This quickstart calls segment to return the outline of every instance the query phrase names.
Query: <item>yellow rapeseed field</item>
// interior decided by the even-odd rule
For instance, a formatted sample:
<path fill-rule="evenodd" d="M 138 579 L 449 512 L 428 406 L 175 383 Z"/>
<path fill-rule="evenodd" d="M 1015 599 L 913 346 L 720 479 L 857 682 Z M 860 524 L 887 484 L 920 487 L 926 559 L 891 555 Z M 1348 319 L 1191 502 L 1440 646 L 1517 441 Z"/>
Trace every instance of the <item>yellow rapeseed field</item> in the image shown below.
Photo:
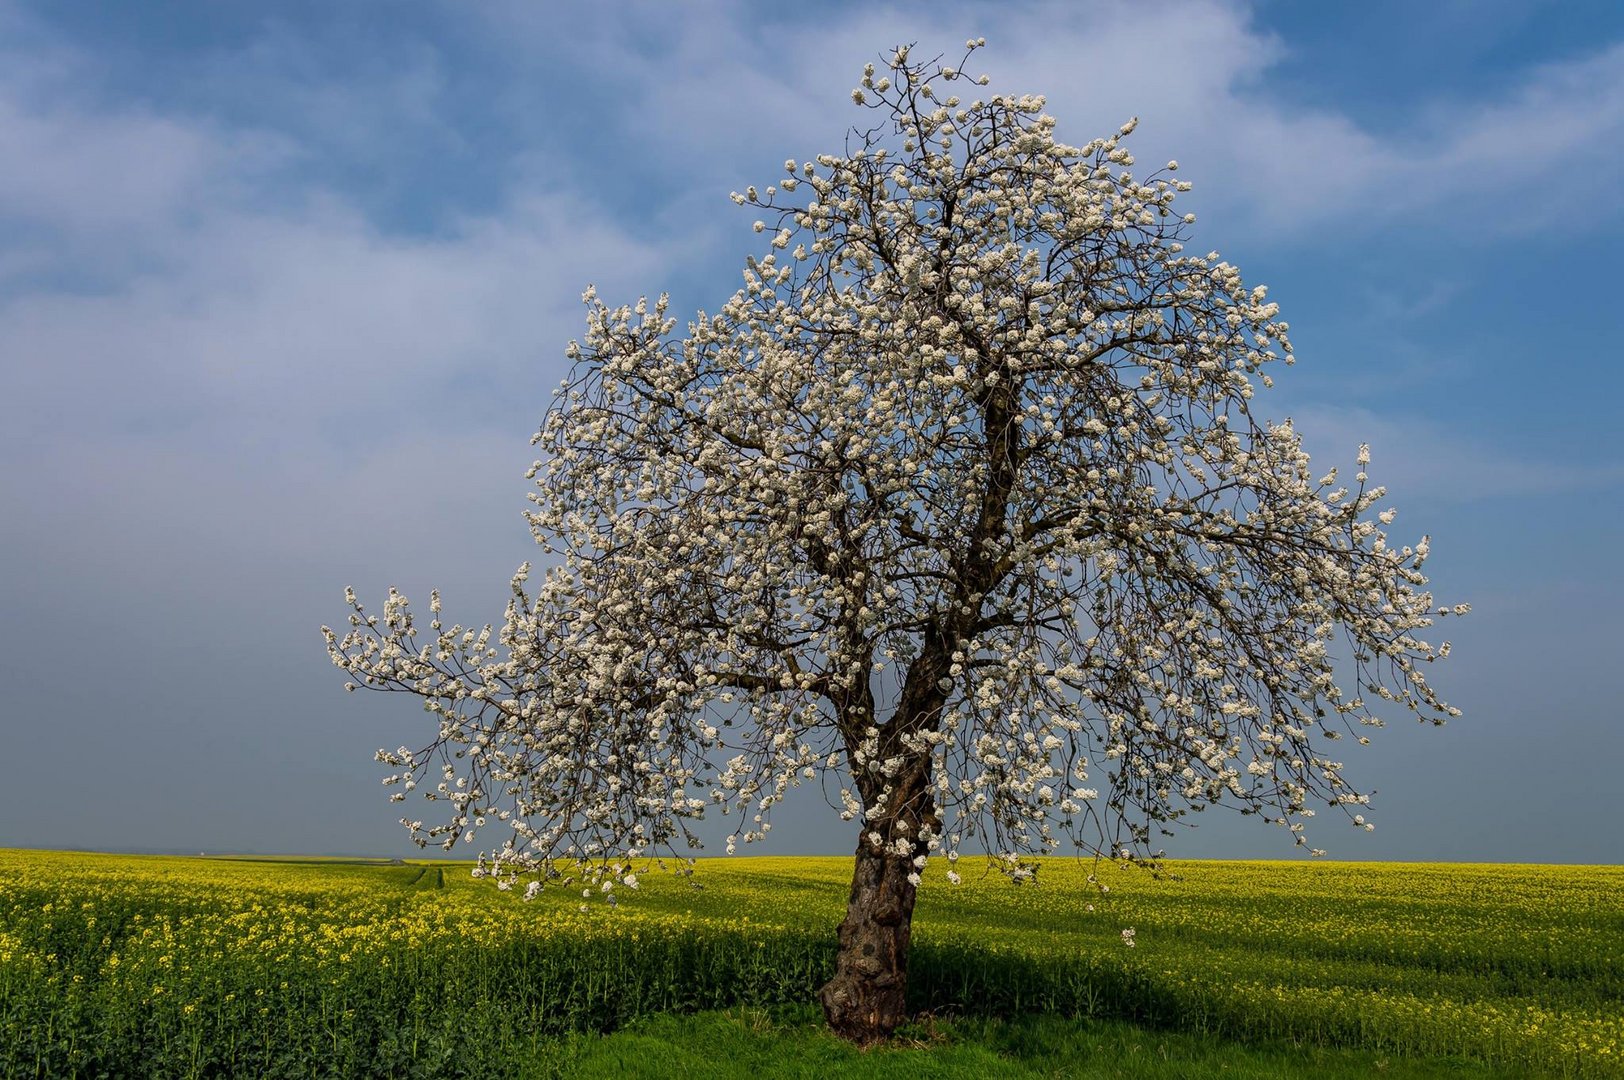
<path fill-rule="evenodd" d="M 690 880 L 653 870 L 614 908 L 574 887 L 545 890 L 533 903 L 471 878 L 467 864 L 225 860 L 0 850 L 0 1075 L 15 1077 L 144 1072 L 173 1076 L 433 1073 L 438 1064 L 510 1061 L 567 1029 L 606 1029 L 648 1012 L 809 1000 L 829 972 L 850 867 L 844 858 L 702 859 Z M 1624 1076 L 1624 867 L 1202 862 L 1174 864 L 1171 878 L 1060 859 L 1045 862 L 1034 885 L 964 870 L 965 884 L 950 887 L 932 865 L 917 910 L 910 988 L 917 1006 L 1113 1016 L 1242 1038 L 1285 1037 L 1416 1055 L 1459 1055 L 1555 1076 Z"/>

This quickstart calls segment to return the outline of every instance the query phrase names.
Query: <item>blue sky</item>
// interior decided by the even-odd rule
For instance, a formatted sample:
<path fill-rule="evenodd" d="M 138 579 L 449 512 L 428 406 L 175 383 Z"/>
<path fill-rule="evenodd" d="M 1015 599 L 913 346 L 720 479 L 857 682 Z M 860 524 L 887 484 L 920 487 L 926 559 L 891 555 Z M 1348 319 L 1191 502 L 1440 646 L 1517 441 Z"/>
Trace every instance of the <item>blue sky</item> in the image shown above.
<path fill-rule="evenodd" d="M 1218 249 L 1282 304 L 1299 357 L 1258 411 L 1295 418 L 1316 458 L 1345 463 L 1367 441 L 1406 540 L 1430 532 L 1438 600 L 1473 604 L 1435 681 L 1466 714 L 1441 731 L 1396 721 L 1347 763 L 1350 777 L 1377 789 L 1373 834 L 1332 829 L 1310 839 L 1339 858 L 1624 862 L 1614 803 L 1624 745 L 1619 699 L 1624 399 L 1616 249 L 1624 238 L 1624 9 L 1613 3 L 1120 3 L 754 4 L 0 3 L 0 732 L 0 846 L 407 853 L 371 752 L 425 735 L 427 717 L 401 698 L 344 695 L 316 628 L 343 619 L 342 588 L 442 592 L 455 619 L 497 619 L 512 569 L 534 551 L 522 521 L 529 442 L 581 326 L 580 291 L 591 281 L 607 299 L 671 291 L 676 311 L 715 307 L 736 288 L 752 220 L 727 193 L 776 178 L 784 159 L 840 150 L 861 65 L 904 40 L 931 54 L 983 35 L 994 90 L 1047 94 L 1062 139 L 1080 144 L 1137 114 L 1140 161 L 1180 160 L 1199 247 Z M 1173 855 L 1289 857 L 1287 837 L 1249 821 L 1222 819 L 1176 839 Z M 775 819 L 773 852 L 850 850 L 846 826 L 814 799 Z"/>

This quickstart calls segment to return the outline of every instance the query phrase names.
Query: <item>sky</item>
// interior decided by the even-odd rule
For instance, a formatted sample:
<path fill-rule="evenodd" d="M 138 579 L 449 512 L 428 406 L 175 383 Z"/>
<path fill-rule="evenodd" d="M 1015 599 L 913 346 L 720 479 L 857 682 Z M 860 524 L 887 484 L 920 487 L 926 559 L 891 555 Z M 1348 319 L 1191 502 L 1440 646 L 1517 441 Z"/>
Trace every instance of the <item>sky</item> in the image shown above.
<path fill-rule="evenodd" d="M 1293 417 L 1316 461 L 1347 464 L 1362 441 L 1399 514 L 1394 539 L 1433 538 L 1428 568 L 1439 603 L 1471 603 L 1432 682 L 1465 714 L 1440 730 L 1403 717 L 1343 756 L 1354 785 L 1375 789 L 1370 833 L 1327 822 L 1310 840 L 1339 859 L 1624 863 L 1617 809 L 1624 741 L 1619 692 L 1624 535 L 1624 307 L 1613 296 L 1624 226 L 1624 7 L 1608 2 L 1234 2 L 642 3 L 97 3 L 0 0 L 0 761 L 0 847 L 413 855 L 373 751 L 428 739 L 431 718 L 400 696 L 344 693 L 317 628 L 343 623 L 346 584 L 377 604 L 391 584 L 418 598 L 437 585 L 454 621 L 499 621 L 512 570 L 536 552 L 522 517 L 534 432 L 585 323 L 579 295 L 589 282 L 611 303 L 671 292 L 674 313 L 721 306 L 757 243 L 729 192 L 775 181 L 785 160 L 841 150 L 862 65 L 906 41 L 928 56 L 986 37 L 975 63 L 999 93 L 1045 93 L 1061 139 L 1078 145 L 1140 117 L 1131 145 L 1142 163 L 1177 158 L 1197 217 L 1191 247 L 1218 250 L 1281 304 L 1299 360 L 1253 403 L 1265 418 Z M 1166 845 L 1173 857 L 1296 858 L 1284 831 L 1211 812 Z M 778 810 L 768 854 L 849 853 L 856 838 L 815 796 Z"/>

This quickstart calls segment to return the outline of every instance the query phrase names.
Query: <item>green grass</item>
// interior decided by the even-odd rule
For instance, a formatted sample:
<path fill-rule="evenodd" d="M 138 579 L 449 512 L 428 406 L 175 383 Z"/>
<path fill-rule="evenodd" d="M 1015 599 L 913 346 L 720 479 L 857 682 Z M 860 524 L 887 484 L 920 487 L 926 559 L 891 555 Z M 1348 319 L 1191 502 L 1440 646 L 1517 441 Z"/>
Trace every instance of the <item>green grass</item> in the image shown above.
<path fill-rule="evenodd" d="M 625 1070 L 691 1060 L 764 1078 L 792 1069 L 863 1076 L 905 1060 L 912 1075 L 1211 1075 L 1624 1077 L 1624 868 L 1184 862 L 1170 879 L 1053 859 L 1032 886 L 966 872 L 963 886 L 949 886 L 932 864 L 916 910 L 909 1006 L 945 1018 L 904 1035 L 924 1045 L 862 1055 L 825 1035 L 807 1005 L 830 974 L 851 864 L 842 858 L 704 860 L 694 880 L 647 871 L 616 910 L 573 889 L 548 889 L 532 904 L 469 877 L 467 865 L 439 862 L 252 861 L 0 851 L 0 1077 L 140 1076 L 559 1076 L 561 1068 Z M 1105 875 L 1106 893 L 1085 881 L 1091 869 Z"/>
<path fill-rule="evenodd" d="M 1147 1029 L 1118 1021 L 1071 1021 L 1044 1014 L 1009 1020 L 980 1017 L 924 1020 L 904 1027 L 891 1047 L 863 1052 L 828 1034 L 814 1007 L 789 1007 L 772 1010 L 746 1008 L 684 1016 L 663 1015 L 639 1021 L 612 1035 L 574 1040 L 559 1046 L 556 1076 L 570 1080 L 662 1080 L 673 1075 L 728 1080 L 796 1079 L 918 1080 L 995 1077 L 1082 1080 L 1364 1080 L 1374 1077 L 1413 1080 L 1516 1078 L 1525 1074 L 1460 1060 L 1408 1059 L 1367 1051 L 1283 1044 L 1250 1045 L 1223 1039 Z"/>

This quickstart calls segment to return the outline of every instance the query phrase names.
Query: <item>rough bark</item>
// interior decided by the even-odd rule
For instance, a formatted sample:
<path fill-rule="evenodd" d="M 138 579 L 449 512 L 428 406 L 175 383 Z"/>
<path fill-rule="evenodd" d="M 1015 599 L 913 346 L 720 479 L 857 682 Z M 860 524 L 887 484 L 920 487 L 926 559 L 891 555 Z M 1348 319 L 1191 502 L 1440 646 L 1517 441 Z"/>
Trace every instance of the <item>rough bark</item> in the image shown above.
<path fill-rule="evenodd" d="M 911 856 L 876 850 L 865 835 L 858 844 L 847 913 L 839 929 L 837 969 L 833 978 L 819 993 L 830 1029 L 840 1036 L 864 1046 L 887 1039 L 905 1018 L 905 997 L 912 914 L 917 890 L 907 879 L 913 869 Z"/>
<path fill-rule="evenodd" d="M 836 974 L 819 992 L 830 1029 L 845 1039 L 866 1046 L 888 1038 L 904 1019 L 911 922 L 918 887 L 908 879 L 916 872 L 915 859 L 929 852 L 928 836 L 940 829 L 931 788 L 931 756 L 907 745 L 907 740 L 937 726 L 945 697 L 939 683 L 947 671 L 954 640 L 928 627 L 920 654 L 909 667 L 893 718 L 881 742 L 879 758 L 900 763 L 890 775 L 863 767 L 856 752 L 864 730 L 872 720 L 873 700 L 864 684 L 859 712 L 843 728 L 855 780 L 866 810 L 877 812 L 877 820 L 865 820 L 859 835 L 847 913 L 839 929 Z M 882 843 L 876 846 L 871 834 L 878 834 Z M 906 851 L 896 849 L 906 839 Z"/>

